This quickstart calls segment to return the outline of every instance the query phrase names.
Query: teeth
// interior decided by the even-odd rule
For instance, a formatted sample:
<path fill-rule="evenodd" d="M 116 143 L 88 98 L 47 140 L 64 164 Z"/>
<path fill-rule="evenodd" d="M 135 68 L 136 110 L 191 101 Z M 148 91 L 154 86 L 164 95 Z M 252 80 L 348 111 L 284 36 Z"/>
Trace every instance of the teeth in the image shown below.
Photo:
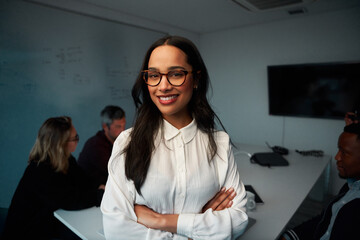
<path fill-rule="evenodd" d="M 177 97 L 174 95 L 172 96 L 165 97 L 161 97 L 159 98 L 163 101 L 168 101 Z"/>

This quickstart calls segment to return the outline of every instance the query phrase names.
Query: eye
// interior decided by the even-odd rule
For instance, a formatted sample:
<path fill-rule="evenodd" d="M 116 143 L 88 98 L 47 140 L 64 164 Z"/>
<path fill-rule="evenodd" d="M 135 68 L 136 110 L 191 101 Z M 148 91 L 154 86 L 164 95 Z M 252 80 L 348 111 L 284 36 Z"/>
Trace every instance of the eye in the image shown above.
<path fill-rule="evenodd" d="M 153 79 L 155 79 L 159 78 L 160 74 L 157 72 L 148 72 L 148 78 Z"/>
<path fill-rule="evenodd" d="M 341 155 L 343 158 L 346 157 L 350 157 L 351 155 L 351 153 L 345 150 L 342 149 L 339 151 Z"/>
<path fill-rule="evenodd" d="M 170 71 L 168 74 L 169 77 L 174 78 L 180 78 L 184 77 L 185 73 L 182 71 Z"/>

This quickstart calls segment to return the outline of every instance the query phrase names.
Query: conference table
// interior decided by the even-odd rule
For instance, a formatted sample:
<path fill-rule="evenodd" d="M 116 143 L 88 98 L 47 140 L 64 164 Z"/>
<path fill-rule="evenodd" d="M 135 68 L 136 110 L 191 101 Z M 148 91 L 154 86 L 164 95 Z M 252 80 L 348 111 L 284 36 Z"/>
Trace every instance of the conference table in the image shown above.
<path fill-rule="evenodd" d="M 276 166 L 270 167 L 262 166 L 250 162 L 250 155 L 261 152 L 268 152 L 272 151 L 268 147 L 245 144 L 235 143 L 234 154 L 241 179 L 245 185 L 252 185 L 255 190 L 260 196 L 265 204 L 258 204 L 254 210 L 248 211 L 248 215 L 251 221 L 248 228 L 243 235 L 238 238 L 240 240 L 276 240 L 287 224 L 322 174 L 330 168 L 331 156 L 325 155 L 321 157 L 309 156 L 304 156 L 290 149 L 289 154 L 283 157 L 289 162 L 289 166 Z M 69 211 L 61 209 L 54 212 L 54 216 L 81 238 L 87 240 L 98 240 L 105 239 L 103 232 L 102 221 L 102 214 L 99 207 L 93 207 L 83 210 Z"/>
<path fill-rule="evenodd" d="M 268 147 L 243 144 L 236 144 L 237 149 L 233 149 L 240 176 L 244 184 L 252 185 L 255 190 L 260 196 L 265 204 L 257 205 L 255 211 L 248 211 L 248 216 L 257 221 L 238 239 L 245 240 L 273 240 L 277 239 L 289 221 L 313 187 L 324 171 L 329 171 L 331 159 L 331 156 L 325 155 L 321 157 L 309 156 L 304 156 L 298 153 L 293 150 L 289 150 L 289 154 L 283 157 L 289 162 L 289 166 L 278 166 L 270 167 L 262 166 L 250 162 L 250 158 L 246 153 L 254 154 L 260 152 L 267 152 L 271 151 Z"/>

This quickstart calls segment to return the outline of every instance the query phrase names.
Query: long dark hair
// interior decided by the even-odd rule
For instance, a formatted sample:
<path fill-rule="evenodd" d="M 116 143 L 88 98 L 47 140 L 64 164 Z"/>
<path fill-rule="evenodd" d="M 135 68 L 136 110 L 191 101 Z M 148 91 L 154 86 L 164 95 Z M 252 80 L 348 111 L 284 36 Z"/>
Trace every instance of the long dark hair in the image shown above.
<path fill-rule="evenodd" d="M 140 189 L 146 178 L 152 155 L 154 148 L 154 141 L 155 135 L 163 122 L 161 113 L 151 99 L 147 87 L 140 72 L 132 89 L 132 95 L 137 111 L 136 120 L 134 124 L 133 129 L 130 135 L 130 141 L 123 151 L 126 154 L 125 159 L 125 173 L 127 178 L 133 180 L 137 191 L 141 194 Z M 167 36 L 158 40 L 150 46 L 145 56 L 141 70 L 147 70 L 150 56 L 153 50 L 158 47 L 164 45 L 170 45 L 176 47 L 184 52 L 187 57 L 187 63 L 192 66 L 192 72 L 199 72 L 193 76 L 197 86 L 188 105 L 189 113 L 195 118 L 198 128 L 207 134 L 209 139 L 208 153 L 211 160 L 217 152 L 217 146 L 214 139 L 215 125 L 215 117 L 225 131 L 221 122 L 209 104 L 207 98 L 207 92 L 210 85 L 208 72 L 201 56 L 195 45 L 189 40 L 185 38 L 177 36 Z"/>

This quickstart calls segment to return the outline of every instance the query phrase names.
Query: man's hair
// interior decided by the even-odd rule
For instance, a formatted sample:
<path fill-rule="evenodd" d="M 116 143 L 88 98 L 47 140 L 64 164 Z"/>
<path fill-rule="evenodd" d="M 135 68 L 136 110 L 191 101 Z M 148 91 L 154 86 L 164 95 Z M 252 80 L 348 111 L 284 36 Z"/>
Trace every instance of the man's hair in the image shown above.
<path fill-rule="evenodd" d="M 107 105 L 101 112 L 101 122 L 102 124 L 106 124 L 109 128 L 113 121 L 114 120 L 116 120 L 121 119 L 125 117 L 125 113 L 123 109 L 117 106 L 111 105 Z"/>
<path fill-rule="evenodd" d="M 360 123 L 353 123 L 344 127 L 344 132 L 356 134 L 357 136 L 357 140 L 360 140 Z"/>

